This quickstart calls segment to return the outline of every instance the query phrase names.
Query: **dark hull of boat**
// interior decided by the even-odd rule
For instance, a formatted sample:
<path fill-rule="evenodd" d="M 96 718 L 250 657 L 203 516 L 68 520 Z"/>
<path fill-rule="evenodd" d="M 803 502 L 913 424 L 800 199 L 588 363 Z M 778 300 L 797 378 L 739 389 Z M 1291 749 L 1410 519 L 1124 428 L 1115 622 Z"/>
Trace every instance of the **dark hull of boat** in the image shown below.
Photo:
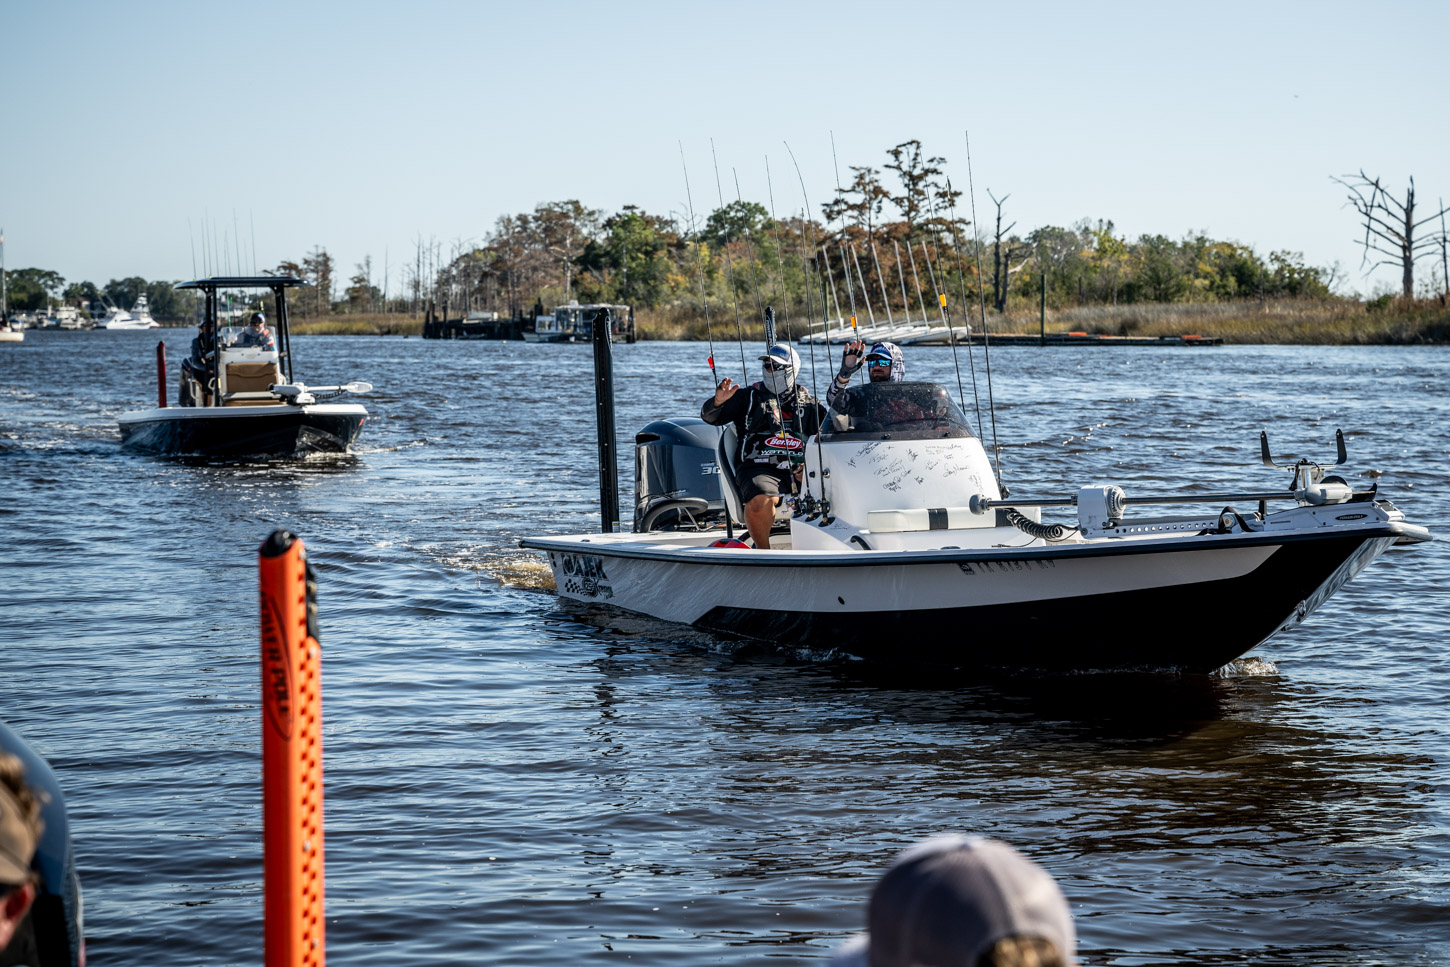
<path fill-rule="evenodd" d="M 358 436 L 367 413 L 360 407 L 348 407 L 357 412 L 322 412 L 301 408 L 243 416 L 210 416 L 202 414 L 167 414 L 166 418 L 123 420 L 120 424 L 122 446 L 129 449 L 165 455 L 195 455 L 221 457 L 263 456 L 288 456 L 319 452 L 346 452 Z"/>
<path fill-rule="evenodd" d="M 884 665 L 1070 672 L 1155 670 L 1206 673 L 1230 663 L 1287 626 L 1298 623 L 1397 540 L 1393 537 L 1342 536 L 1288 539 L 1258 567 L 1245 575 L 1222 580 L 1089 596 L 921 610 L 838 613 L 805 613 L 718 606 L 694 623 L 698 628 L 800 647 L 831 649 Z"/>

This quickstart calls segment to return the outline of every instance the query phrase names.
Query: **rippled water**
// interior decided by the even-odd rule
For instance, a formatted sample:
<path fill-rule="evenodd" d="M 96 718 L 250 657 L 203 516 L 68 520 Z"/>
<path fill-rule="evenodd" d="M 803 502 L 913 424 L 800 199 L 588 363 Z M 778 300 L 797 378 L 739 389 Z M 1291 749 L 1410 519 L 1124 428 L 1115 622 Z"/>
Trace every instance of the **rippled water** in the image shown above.
<path fill-rule="evenodd" d="M 591 372 L 587 347 L 346 337 L 296 339 L 298 378 L 317 383 L 365 377 L 378 385 L 356 455 L 310 461 L 230 464 L 170 461 L 119 452 L 115 415 L 153 400 L 153 334 L 28 332 L 24 344 L 0 346 L 0 521 L 4 527 L 0 716 L 50 759 L 66 791 L 83 881 L 92 964 L 241 964 L 261 961 L 258 655 L 254 548 L 277 525 L 302 534 L 319 569 L 325 704 L 328 947 L 337 964 L 815 963 L 864 920 L 864 898 L 895 850 L 928 834 L 955 829 L 1003 837 L 1048 866 L 1073 902 L 1085 964 L 1450 964 L 1450 704 L 1446 544 L 1391 551 L 1303 625 L 1262 647 L 1230 677 L 993 682 L 884 681 L 640 619 L 609 626 L 549 594 L 546 568 L 514 547 L 520 535 L 597 527 Z M 1449 352 L 1444 348 L 998 349 L 991 359 L 997 431 L 1015 494 L 1057 493 L 1104 481 L 1142 494 L 1198 479 L 1219 489 L 1266 489 L 1284 480 L 1257 465 L 1257 430 L 1267 428 L 1278 454 L 1332 458 L 1334 428 L 1345 428 L 1354 473 L 1370 472 L 1412 520 L 1450 535 Z M 710 386 L 703 344 L 642 344 L 617 348 L 621 440 L 656 416 L 693 415 Z M 956 382 L 949 349 L 907 349 L 912 376 Z M 1233 622 L 1235 601 L 1184 597 L 1184 622 Z M 719 344 L 722 373 L 740 371 L 736 346 Z M 986 403 L 985 359 L 976 357 L 979 392 Z M 188 334 L 170 332 L 174 366 Z"/>

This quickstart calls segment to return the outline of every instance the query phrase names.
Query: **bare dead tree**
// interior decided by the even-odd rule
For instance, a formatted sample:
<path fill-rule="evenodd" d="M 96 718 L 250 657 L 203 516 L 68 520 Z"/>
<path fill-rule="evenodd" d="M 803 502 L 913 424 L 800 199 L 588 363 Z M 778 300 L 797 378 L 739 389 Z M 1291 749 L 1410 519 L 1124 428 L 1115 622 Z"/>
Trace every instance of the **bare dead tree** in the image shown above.
<path fill-rule="evenodd" d="M 994 309 L 1005 313 L 1011 276 L 1022 270 L 1027 263 L 1030 252 L 1027 246 L 1008 238 L 1004 246 L 1004 238 L 1015 226 L 1015 221 L 1003 229 L 1002 224 L 1002 207 L 1010 194 L 999 200 L 988 189 L 987 194 L 996 207 L 996 216 L 993 249 L 993 272 L 992 281 L 994 296 Z M 1012 265 L 1014 258 L 1019 260 L 1016 265 Z"/>
<path fill-rule="evenodd" d="M 1440 297 L 1440 303 L 1442 307 L 1446 305 L 1447 299 L 1450 295 L 1450 253 L 1446 253 L 1450 248 L 1450 233 L 1447 233 L 1445 216 L 1446 208 L 1441 197 L 1441 221 L 1442 229 L 1438 239 L 1442 258 L 1442 291 Z"/>
<path fill-rule="evenodd" d="M 1438 246 L 1445 233 L 1443 220 L 1446 210 L 1444 206 L 1431 215 L 1416 220 L 1415 186 L 1412 176 L 1403 202 L 1391 195 L 1378 178 L 1370 178 L 1362 169 L 1356 174 L 1331 179 L 1349 190 L 1348 200 L 1358 213 L 1365 228 L 1363 268 L 1367 265 L 1366 272 L 1383 265 L 1400 266 L 1402 274 L 1402 296 L 1407 299 L 1414 298 L 1414 263 Z M 1416 237 L 1419 228 L 1437 219 L 1443 221 L 1441 234 Z M 1369 265 L 1372 252 L 1385 257 Z"/>

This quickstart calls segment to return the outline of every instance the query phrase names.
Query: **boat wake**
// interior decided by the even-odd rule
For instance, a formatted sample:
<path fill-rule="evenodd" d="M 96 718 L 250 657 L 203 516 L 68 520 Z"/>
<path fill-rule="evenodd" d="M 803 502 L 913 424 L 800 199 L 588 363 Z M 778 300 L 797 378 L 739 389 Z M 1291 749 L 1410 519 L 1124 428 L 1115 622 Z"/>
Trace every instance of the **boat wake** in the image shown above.
<path fill-rule="evenodd" d="M 1215 677 L 1224 678 L 1267 677 L 1280 675 L 1279 669 L 1273 662 L 1256 656 L 1247 656 L 1235 660 L 1217 670 L 1214 674 Z"/>
<path fill-rule="evenodd" d="M 544 591 L 554 591 L 556 587 L 551 568 L 546 560 L 534 554 L 516 552 L 484 551 L 482 555 L 464 554 L 444 558 L 442 562 L 449 566 L 483 572 L 505 587 L 527 590 Z"/>

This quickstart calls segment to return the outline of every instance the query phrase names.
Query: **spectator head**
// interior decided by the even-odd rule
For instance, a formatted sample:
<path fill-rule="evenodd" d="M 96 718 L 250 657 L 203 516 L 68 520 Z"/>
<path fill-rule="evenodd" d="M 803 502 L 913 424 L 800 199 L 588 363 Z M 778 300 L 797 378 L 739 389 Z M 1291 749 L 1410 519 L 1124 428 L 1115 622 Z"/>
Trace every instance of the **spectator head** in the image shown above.
<path fill-rule="evenodd" d="M 891 342 L 883 341 L 875 344 L 864 358 L 864 364 L 867 368 L 870 382 L 904 381 L 905 377 L 904 355 L 899 347 Z"/>
<path fill-rule="evenodd" d="M 878 882 L 869 901 L 868 933 L 851 941 L 834 956 L 831 967 L 957 967 L 1070 967 L 1075 958 L 1075 931 L 1066 899 L 1049 873 L 1003 842 L 956 835 L 927 840 L 903 852 Z"/>
<path fill-rule="evenodd" d="M 37 892 L 31 864 L 41 832 L 40 804 L 24 780 L 24 767 L 14 755 L 0 754 L 0 952 L 5 949 L 29 910 Z"/>

